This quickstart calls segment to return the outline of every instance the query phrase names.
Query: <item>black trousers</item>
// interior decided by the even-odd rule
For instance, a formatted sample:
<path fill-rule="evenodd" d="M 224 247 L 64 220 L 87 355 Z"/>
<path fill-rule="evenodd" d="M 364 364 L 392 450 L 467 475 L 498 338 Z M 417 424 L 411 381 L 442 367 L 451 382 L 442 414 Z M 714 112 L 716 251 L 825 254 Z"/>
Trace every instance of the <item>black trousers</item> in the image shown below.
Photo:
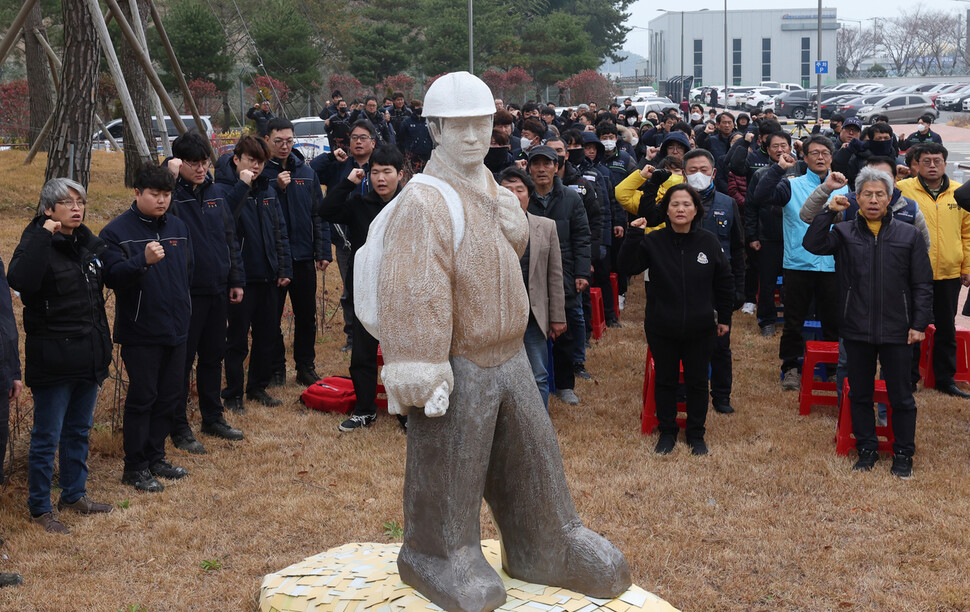
<path fill-rule="evenodd" d="M 601 289 L 603 299 L 605 320 L 610 321 L 617 320 L 618 316 L 614 307 L 614 297 L 610 275 L 611 268 L 610 264 L 609 253 L 607 253 L 607 257 L 594 261 L 593 265 L 594 269 L 592 275 L 592 286 Z M 591 313 L 587 320 L 591 321 Z"/>
<path fill-rule="evenodd" d="M 915 451 L 916 406 L 910 381 L 910 369 L 913 352 L 911 346 L 904 344 L 886 344 L 878 345 L 852 340 L 844 340 L 850 389 L 852 427 L 858 450 L 878 450 L 878 441 L 875 430 L 875 419 L 873 407 L 873 393 L 877 356 L 880 363 L 892 412 L 892 425 L 894 438 L 893 453 L 912 456 Z"/>
<path fill-rule="evenodd" d="M 611 269 L 618 269 L 617 262 L 619 251 L 625 238 L 625 234 L 624 237 L 618 237 L 614 236 L 611 242 L 610 257 L 611 255 Z M 623 273 L 618 273 L 617 293 L 624 296 L 627 290 L 629 277 Z"/>
<path fill-rule="evenodd" d="M 714 334 L 691 338 L 670 337 L 653 333 L 648 335 L 648 343 L 655 362 L 655 401 L 659 430 L 663 434 L 678 434 L 678 427 L 676 422 L 677 404 L 676 395 L 679 382 L 679 364 L 683 361 L 686 392 L 686 439 L 691 440 L 703 440 L 708 406 L 708 372 L 714 345 Z"/>
<path fill-rule="evenodd" d="M 745 267 L 744 302 L 755 303 L 758 295 L 758 284 L 759 280 L 758 271 L 758 252 L 753 249 L 747 244 L 744 249 Z"/>
<path fill-rule="evenodd" d="M 182 390 L 178 408 L 173 412 L 172 435 L 184 435 L 192 433 L 187 418 L 187 407 L 190 375 L 197 356 L 198 360 L 196 367 L 196 385 L 202 422 L 209 424 L 223 421 L 223 406 L 220 396 L 222 377 L 222 367 L 226 349 L 226 335 L 228 315 L 228 296 L 224 293 L 208 295 L 192 295 L 192 311 L 185 354 L 185 364 Z"/>
<path fill-rule="evenodd" d="M 4 467 L 9 437 L 9 398 L 7 392 L 0 392 L 0 485 L 5 481 Z"/>
<path fill-rule="evenodd" d="M 353 415 L 376 415 L 376 390 L 378 374 L 377 358 L 378 340 L 373 337 L 355 317 L 354 324 L 350 372 L 356 394 L 356 402 Z"/>
<path fill-rule="evenodd" d="M 353 258 L 352 251 L 338 246 L 335 250 L 335 256 L 343 284 L 344 289 L 341 295 L 340 300 L 341 307 L 344 319 L 344 332 L 349 342 L 351 342 L 354 330 L 354 322 L 356 318 L 354 310 L 352 280 Z"/>
<path fill-rule="evenodd" d="M 139 471 L 148 469 L 151 464 L 165 458 L 165 441 L 172 427 L 172 416 L 179 404 L 182 395 L 186 344 L 174 346 L 146 345 L 122 345 L 121 353 L 129 380 L 128 391 L 125 402 L 123 420 L 123 445 L 125 453 L 125 471 Z"/>
<path fill-rule="evenodd" d="M 777 319 L 777 311 L 775 307 L 775 291 L 777 283 L 777 277 L 783 274 L 783 242 L 777 241 L 762 241 L 760 250 L 756 252 L 759 288 L 757 302 L 757 316 L 760 327 L 775 323 Z"/>
<path fill-rule="evenodd" d="M 838 341 L 838 316 L 839 300 L 836 273 L 832 272 L 816 272 L 785 269 L 783 290 L 784 302 L 784 326 L 779 349 L 779 356 L 782 361 L 782 372 L 798 367 L 798 361 L 804 353 L 803 327 L 814 301 L 817 316 L 822 326 L 822 333 L 824 341 Z"/>
<path fill-rule="evenodd" d="M 585 342 L 585 329 L 575 329 L 571 324 L 567 326 L 566 332 L 558 336 L 553 342 L 553 372 L 556 390 L 575 389 L 575 376 L 573 368 L 574 358 L 574 342 Z M 575 308 L 578 295 L 566 299 L 567 320 L 570 308 Z"/>
<path fill-rule="evenodd" d="M 730 332 L 722 336 L 715 336 L 713 350 L 710 360 L 710 393 L 712 400 L 726 402 L 730 400 L 733 382 L 733 376 L 732 353 L 730 339 Z"/>
<path fill-rule="evenodd" d="M 932 364 L 937 388 L 948 386 L 953 384 L 956 371 L 956 342 L 955 319 L 961 285 L 959 277 L 954 279 L 934 280 L 933 285 L 933 309 L 934 323 L 936 327 L 932 357 Z"/>
<path fill-rule="evenodd" d="M 287 295 L 289 295 L 294 318 L 293 355 L 297 369 L 314 365 L 317 326 L 316 321 L 316 306 L 317 276 L 314 260 L 293 262 L 293 276 L 290 283 L 285 287 L 277 287 L 279 317 L 282 317 Z M 286 372 L 285 348 L 281 328 L 274 343 L 272 368 L 274 372 Z"/>
<path fill-rule="evenodd" d="M 221 394 L 223 398 L 241 397 L 244 389 L 243 364 L 249 352 L 249 336 L 252 335 L 252 354 L 249 362 L 248 379 L 245 390 L 249 392 L 265 389 L 270 381 L 272 370 L 272 349 L 279 330 L 278 296 L 275 283 L 249 281 L 245 288 L 243 300 L 238 304 L 230 304 L 225 364 L 226 374 L 226 386 Z"/>

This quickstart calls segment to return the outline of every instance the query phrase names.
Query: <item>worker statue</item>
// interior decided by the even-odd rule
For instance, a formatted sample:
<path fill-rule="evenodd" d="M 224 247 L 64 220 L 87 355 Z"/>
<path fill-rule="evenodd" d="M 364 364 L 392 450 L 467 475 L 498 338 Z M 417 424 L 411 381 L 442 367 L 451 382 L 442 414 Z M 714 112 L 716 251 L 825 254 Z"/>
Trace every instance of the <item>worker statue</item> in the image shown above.
<path fill-rule="evenodd" d="M 403 190 L 381 223 L 383 252 L 375 277 L 378 330 L 384 362 L 382 376 L 391 413 L 409 413 L 404 503 L 404 541 L 397 561 L 401 578 L 443 609 L 476 612 L 496 609 L 506 601 L 505 585 L 481 552 L 480 500 L 486 499 L 500 535 L 503 567 L 510 576 L 524 581 L 562 587 L 594 597 L 614 598 L 631 586 L 629 568 L 621 552 L 606 539 L 582 525 L 567 486 L 556 436 L 536 385 L 522 342 L 529 315 L 529 301 L 519 262 L 529 238 L 528 222 L 515 195 L 498 186 L 483 161 L 490 144 L 494 97 L 485 83 L 467 72 L 446 73 L 431 85 L 423 104 L 435 148 L 424 171 Z"/>

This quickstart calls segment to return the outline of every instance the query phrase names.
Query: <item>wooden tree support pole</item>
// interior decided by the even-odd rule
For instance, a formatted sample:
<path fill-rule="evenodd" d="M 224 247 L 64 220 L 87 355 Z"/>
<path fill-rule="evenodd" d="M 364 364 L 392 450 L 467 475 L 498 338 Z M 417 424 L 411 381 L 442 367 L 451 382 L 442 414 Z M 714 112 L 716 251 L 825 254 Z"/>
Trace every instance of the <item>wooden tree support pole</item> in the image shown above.
<path fill-rule="evenodd" d="M 23 165 L 30 165 L 49 135 L 52 129 L 54 121 L 55 113 L 51 113 L 43 126 L 41 130 L 27 154 L 27 155 L 23 162 Z"/>
<path fill-rule="evenodd" d="M 192 114 L 198 126 L 203 126 L 200 114 L 191 92 L 188 87 L 173 48 L 153 0 L 146 0 L 157 32 L 168 57 L 169 62 L 176 77 L 183 97 L 189 105 Z M 218 160 L 218 157 L 213 149 L 209 147 L 210 157 L 214 165 Z"/>
<path fill-rule="evenodd" d="M 87 4 L 99 36 L 102 48 L 115 84 L 123 108 L 125 119 L 129 126 L 140 158 L 146 163 L 156 159 L 154 151 L 150 150 L 146 141 L 145 136 L 139 126 L 139 121 L 115 52 L 106 23 L 97 0 L 87 0 Z M 121 19 L 116 13 L 115 17 L 120 23 Z"/>
<path fill-rule="evenodd" d="M 38 0 L 26 0 L 10 27 L 0 42 L 0 65 L 4 62 L 8 54 L 19 37 L 22 29 L 33 7 Z"/>
<path fill-rule="evenodd" d="M 167 126 L 164 119 L 164 112 L 160 98 L 156 91 L 151 91 L 151 101 L 156 120 L 156 128 L 159 132 L 163 152 L 167 158 L 172 156 L 171 142 L 169 142 Z M 138 6 L 138 0 L 128 0 L 129 9 L 136 34 L 139 40 L 142 49 L 147 56 L 149 52 L 145 32 L 142 23 Z"/>
<path fill-rule="evenodd" d="M 50 63 L 52 78 L 55 90 L 59 90 L 60 84 L 59 74 L 62 66 L 61 62 L 47 40 L 35 27 L 32 31 L 35 37 L 44 49 Z M 99 127 L 111 146 L 117 151 L 121 152 L 122 148 L 108 131 L 104 121 L 96 112 L 95 119 Z M 27 165 L 32 162 L 33 156 L 28 153 L 28 156 L 23 163 Z M 47 132 L 42 131 L 40 142 L 44 141 L 50 128 L 47 128 Z"/>

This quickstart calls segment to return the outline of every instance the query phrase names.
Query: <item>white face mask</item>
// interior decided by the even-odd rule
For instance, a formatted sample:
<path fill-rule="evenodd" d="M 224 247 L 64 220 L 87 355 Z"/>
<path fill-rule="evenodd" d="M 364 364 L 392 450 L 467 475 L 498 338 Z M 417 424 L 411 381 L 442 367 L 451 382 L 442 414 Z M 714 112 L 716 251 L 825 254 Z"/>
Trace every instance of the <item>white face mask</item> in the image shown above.
<path fill-rule="evenodd" d="M 627 120 L 628 125 L 632 126 L 636 124 L 638 122 L 637 121 L 636 117 L 629 117 Z"/>
<path fill-rule="evenodd" d="M 616 147 L 616 141 L 614 140 L 607 139 L 602 141 L 602 143 L 606 151 L 609 152 L 613 151 Z"/>
<path fill-rule="evenodd" d="M 632 139 L 631 145 L 635 147 L 636 147 L 639 141 L 639 140 L 637 136 L 633 136 Z"/>
<path fill-rule="evenodd" d="M 704 191 L 712 184 L 712 177 L 701 172 L 686 175 L 686 183 L 698 191 Z"/>
<path fill-rule="evenodd" d="M 521 137 L 520 140 L 520 145 L 522 150 L 526 150 L 532 146 L 532 140 L 525 137 Z"/>
<path fill-rule="evenodd" d="M 689 118 L 693 121 L 700 121 L 702 117 L 700 113 L 692 113 Z"/>
<path fill-rule="evenodd" d="M 928 130 L 928 126 L 925 124 L 919 124 L 918 129 L 921 132 L 925 132 Z"/>

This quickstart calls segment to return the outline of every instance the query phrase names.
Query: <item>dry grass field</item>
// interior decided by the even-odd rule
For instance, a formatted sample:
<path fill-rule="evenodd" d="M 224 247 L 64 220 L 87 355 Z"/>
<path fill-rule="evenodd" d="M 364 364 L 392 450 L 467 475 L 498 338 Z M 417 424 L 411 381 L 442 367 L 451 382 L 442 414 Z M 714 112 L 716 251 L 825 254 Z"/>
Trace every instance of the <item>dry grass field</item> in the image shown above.
<path fill-rule="evenodd" d="M 753 317 L 738 315 L 734 327 L 735 414 L 708 416 L 710 456 L 692 458 L 683 443 L 667 458 L 652 454 L 655 437 L 640 436 L 639 425 L 645 344 L 642 328 L 643 290 L 639 279 L 632 281 L 621 329 L 611 330 L 588 351 L 588 368 L 596 380 L 576 384 L 583 404 L 573 409 L 553 399 L 550 406 L 575 501 L 587 525 L 609 537 L 625 552 L 637 584 L 687 611 L 831 610 L 946 611 L 970 610 L 970 405 L 929 390 L 920 390 L 915 477 L 907 482 L 891 477 L 885 455 L 871 474 L 851 473 L 852 460 L 834 455 L 835 408 L 821 408 L 804 418 L 797 415 L 797 394 L 780 392 L 776 340 L 759 338 Z M 111 515 L 89 518 L 65 514 L 70 536 L 48 535 L 30 522 L 26 507 L 25 451 L 30 421 L 22 422 L 9 482 L 0 491 L 0 570 L 22 573 L 24 585 L 0 590 L 0 610 L 106 610 L 110 611 L 253 610 L 262 576 L 321 551 L 352 541 L 387 541 L 385 522 L 403 523 L 401 500 L 406 439 L 395 419 L 383 416 L 370 430 L 338 435 L 340 416 L 308 411 L 300 405 L 292 365 L 282 407 L 271 410 L 250 404 L 247 416 L 228 416 L 247 436 L 241 444 L 201 437 L 209 452 L 200 457 L 172 449 L 168 458 L 191 473 L 159 494 L 143 494 L 121 484 L 122 458 L 121 432 L 111 431 L 114 385 L 110 379 L 102 392 L 92 436 L 88 493 L 93 499 L 118 505 Z M 0 254 L 7 262 L 35 203 L 45 163 L 23 170 L 20 152 L 0 152 Z M 120 157 L 96 152 L 90 204 L 91 226 L 99 227 L 130 200 L 120 183 Z M 317 366 L 321 374 L 346 374 L 350 357 L 338 351 L 344 340 L 338 311 L 317 339 Z M 340 279 L 334 265 L 326 273 L 328 315 L 336 309 Z M 497 535 L 483 508 L 483 538 Z"/>

